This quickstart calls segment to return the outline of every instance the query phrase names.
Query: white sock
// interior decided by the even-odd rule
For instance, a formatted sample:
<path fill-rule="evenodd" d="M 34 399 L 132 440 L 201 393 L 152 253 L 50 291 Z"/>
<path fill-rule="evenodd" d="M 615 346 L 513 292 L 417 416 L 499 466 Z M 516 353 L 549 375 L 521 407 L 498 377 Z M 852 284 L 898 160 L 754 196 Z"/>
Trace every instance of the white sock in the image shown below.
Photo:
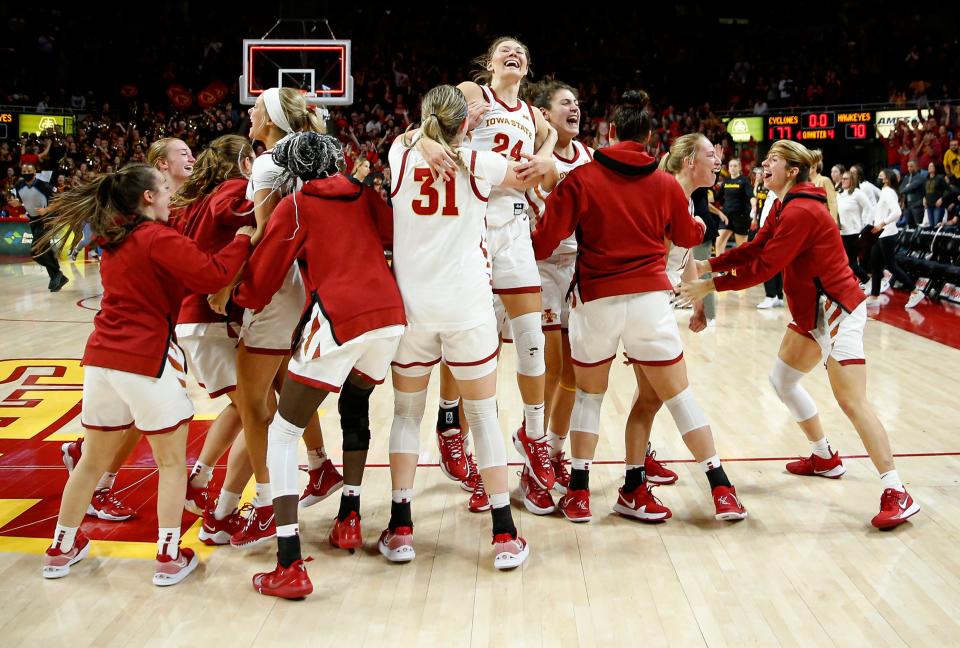
<path fill-rule="evenodd" d="M 441 432 L 441 436 L 445 438 L 454 437 L 452 436 L 460 435 L 462 432 L 460 428 L 452 428 Z"/>
<path fill-rule="evenodd" d="M 593 460 L 589 459 L 585 459 L 571 458 L 571 468 L 579 470 L 585 470 L 589 471 L 592 464 Z"/>
<path fill-rule="evenodd" d="M 215 510 L 214 515 L 215 519 L 222 520 L 232 513 L 238 508 L 241 496 L 239 493 L 230 492 L 224 489 L 220 493 Z"/>
<path fill-rule="evenodd" d="M 327 459 L 327 456 L 323 447 L 312 449 L 307 448 L 307 454 L 308 470 L 314 470 L 319 469 Z"/>
<path fill-rule="evenodd" d="M 818 441 L 810 443 L 813 454 L 823 459 L 830 459 L 832 455 L 827 438 L 825 436 Z"/>
<path fill-rule="evenodd" d="M 158 555 L 167 555 L 172 558 L 176 558 L 179 553 L 180 531 L 179 527 L 172 528 L 159 528 L 158 539 Z"/>
<path fill-rule="evenodd" d="M 66 527 L 57 523 L 53 537 L 52 547 L 60 549 L 63 552 L 68 552 L 73 548 L 78 527 Z"/>
<path fill-rule="evenodd" d="M 501 508 L 507 506 L 509 506 L 510 502 L 509 492 L 502 492 L 504 493 L 489 494 L 489 501 L 492 508 Z"/>
<path fill-rule="evenodd" d="M 361 496 L 361 485 L 352 485 L 344 484 L 342 490 L 342 494 L 345 496 Z"/>
<path fill-rule="evenodd" d="M 116 479 L 117 473 L 104 472 L 97 485 L 96 490 L 98 491 L 106 489 L 112 489 Z"/>
<path fill-rule="evenodd" d="M 403 503 L 412 501 L 412 497 L 413 489 L 396 489 L 392 491 L 391 496 L 393 503 Z"/>
<path fill-rule="evenodd" d="M 278 537 L 293 537 L 299 535 L 299 528 L 297 522 L 292 524 L 284 525 L 277 525 L 276 528 Z"/>
<path fill-rule="evenodd" d="M 525 430 L 528 437 L 532 440 L 541 440 L 545 436 L 544 431 L 544 421 L 545 405 L 542 403 L 531 405 L 525 403 L 523 407 L 525 420 Z"/>
<path fill-rule="evenodd" d="M 453 409 L 458 407 L 460 402 L 460 398 L 459 397 L 453 400 L 446 400 L 442 398 L 440 399 L 439 404 L 440 408 L 446 410 Z"/>
<path fill-rule="evenodd" d="M 905 492 L 904 486 L 898 474 L 897 470 L 891 470 L 880 475 L 880 478 L 883 485 L 884 489 L 894 489 L 900 492 Z"/>
<path fill-rule="evenodd" d="M 256 483 L 255 498 L 254 496 L 253 505 L 258 508 L 272 505 L 272 501 L 270 485 L 269 483 Z"/>
<path fill-rule="evenodd" d="M 639 465 L 631 464 L 626 464 L 625 466 L 625 470 L 628 471 L 640 468 L 645 468 L 644 464 Z"/>
<path fill-rule="evenodd" d="M 702 470 L 706 473 L 713 469 L 720 467 L 721 463 L 720 459 L 718 455 L 715 455 L 703 461 L 698 462 Z"/>
<path fill-rule="evenodd" d="M 214 470 L 213 466 L 208 466 L 199 461 L 198 461 L 193 468 L 190 479 L 190 484 L 195 487 L 204 488 L 208 485 L 212 477 Z"/>
<path fill-rule="evenodd" d="M 550 430 L 548 433 L 548 441 L 550 457 L 555 458 L 562 452 L 566 439 L 566 435 L 561 436 Z"/>

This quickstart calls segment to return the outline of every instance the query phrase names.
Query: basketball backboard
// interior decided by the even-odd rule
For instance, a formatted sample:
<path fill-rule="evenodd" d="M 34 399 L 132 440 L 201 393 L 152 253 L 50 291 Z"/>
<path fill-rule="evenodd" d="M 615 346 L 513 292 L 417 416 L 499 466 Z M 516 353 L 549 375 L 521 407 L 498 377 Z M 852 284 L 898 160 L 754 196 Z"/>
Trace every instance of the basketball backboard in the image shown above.
<path fill-rule="evenodd" d="M 351 40 L 243 39 L 243 73 L 240 79 L 240 100 L 242 104 L 253 105 L 262 92 L 271 87 L 289 87 L 301 90 L 309 103 L 316 105 L 350 105 L 353 101 L 353 82 L 351 74 Z"/>

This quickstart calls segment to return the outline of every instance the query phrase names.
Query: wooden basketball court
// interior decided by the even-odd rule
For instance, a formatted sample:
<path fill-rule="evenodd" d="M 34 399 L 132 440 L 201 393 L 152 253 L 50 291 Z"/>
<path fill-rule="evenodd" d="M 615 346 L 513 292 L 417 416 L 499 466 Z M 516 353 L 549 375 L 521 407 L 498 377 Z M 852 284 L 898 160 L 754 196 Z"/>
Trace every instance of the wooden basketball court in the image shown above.
<path fill-rule="evenodd" d="M 251 575 L 274 566 L 274 543 L 247 552 L 198 544 L 199 519 L 184 515 L 185 544 L 199 549 L 203 563 L 184 583 L 164 590 L 151 585 L 155 547 L 155 472 L 144 444 L 116 481 L 122 497 L 138 509 L 138 518 L 125 524 L 85 520 L 84 529 L 94 540 L 92 553 L 63 580 L 47 581 L 40 576 L 40 555 L 48 546 L 66 473 L 60 461 L 59 445 L 81 433 L 78 416 L 82 375 L 79 362 L 100 295 L 97 263 L 63 264 L 70 283 L 57 295 L 46 291 L 47 276 L 37 264 L 0 264 L 0 523 L 0 643 L 4 646 L 380 646 L 702 646 L 960 646 L 960 442 L 956 400 L 960 351 L 871 319 L 866 330 L 870 399 L 890 434 L 899 472 L 923 510 L 908 523 L 886 534 L 871 528 L 882 488 L 855 432 L 832 399 L 825 371 L 818 370 L 803 383 L 817 401 L 831 442 L 844 455 L 848 472 L 840 481 L 787 475 L 783 463 L 810 448 L 766 380 L 787 321 L 784 309 L 757 311 L 758 292 L 720 295 L 718 327 L 696 335 L 683 331 L 692 386 L 711 421 L 729 474 L 751 515 L 739 524 L 716 522 L 706 479 L 690 458 L 667 413 L 659 414 L 652 437 L 659 456 L 681 475 L 678 484 L 653 491 L 675 515 L 664 525 L 647 525 L 620 518 L 610 511 L 622 478 L 623 426 L 634 388 L 630 369 L 617 363 L 603 409 L 602 434 L 591 482 L 594 522 L 576 526 L 559 516 L 533 517 L 514 496 L 516 523 L 531 545 L 531 557 L 521 570 L 504 574 L 493 570 L 489 515 L 468 513 L 465 493 L 437 469 L 432 415 L 438 390 L 435 377 L 422 433 L 423 463 L 413 499 L 417 559 L 409 565 L 389 564 L 374 545 L 389 516 L 390 486 L 386 447 L 393 407 L 389 382 L 373 394 L 371 454 L 361 497 L 365 548 L 351 555 L 326 543 L 338 502 L 335 496 L 301 513 L 301 534 L 316 592 L 306 601 L 292 602 L 259 596 L 251 589 Z M 511 349 L 501 363 L 500 412 L 504 431 L 519 424 L 521 410 Z M 194 462 L 206 426 L 226 400 L 211 401 L 191 382 L 199 420 L 193 424 L 189 462 Z M 332 400 L 321 415 L 331 454 L 337 461 L 341 434 Z"/>

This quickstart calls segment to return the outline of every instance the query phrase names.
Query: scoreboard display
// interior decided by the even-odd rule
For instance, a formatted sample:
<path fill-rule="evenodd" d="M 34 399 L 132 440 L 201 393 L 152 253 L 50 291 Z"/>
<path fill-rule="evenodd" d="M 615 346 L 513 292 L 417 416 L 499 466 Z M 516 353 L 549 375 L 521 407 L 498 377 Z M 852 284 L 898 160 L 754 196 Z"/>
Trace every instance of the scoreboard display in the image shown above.
<path fill-rule="evenodd" d="M 873 133 L 874 115 L 873 111 L 854 111 L 848 112 L 826 111 L 810 111 L 770 115 L 766 116 L 766 137 L 770 140 L 787 139 L 804 142 L 809 141 L 864 140 L 871 138 Z"/>

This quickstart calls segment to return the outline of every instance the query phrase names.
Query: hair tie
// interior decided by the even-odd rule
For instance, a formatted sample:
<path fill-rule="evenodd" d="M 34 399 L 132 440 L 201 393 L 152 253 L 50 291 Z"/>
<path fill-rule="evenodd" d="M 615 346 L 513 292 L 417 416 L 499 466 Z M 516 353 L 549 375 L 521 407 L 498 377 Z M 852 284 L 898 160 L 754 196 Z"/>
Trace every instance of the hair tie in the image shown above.
<path fill-rule="evenodd" d="M 315 112 L 316 108 L 316 106 L 308 103 L 306 108 L 308 112 Z"/>
<path fill-rule="evenodd" d="M 430 113 L 430 117 L 431 116 L 439 120 L 439 118 L 437 114 L 435 113 Z"/>

